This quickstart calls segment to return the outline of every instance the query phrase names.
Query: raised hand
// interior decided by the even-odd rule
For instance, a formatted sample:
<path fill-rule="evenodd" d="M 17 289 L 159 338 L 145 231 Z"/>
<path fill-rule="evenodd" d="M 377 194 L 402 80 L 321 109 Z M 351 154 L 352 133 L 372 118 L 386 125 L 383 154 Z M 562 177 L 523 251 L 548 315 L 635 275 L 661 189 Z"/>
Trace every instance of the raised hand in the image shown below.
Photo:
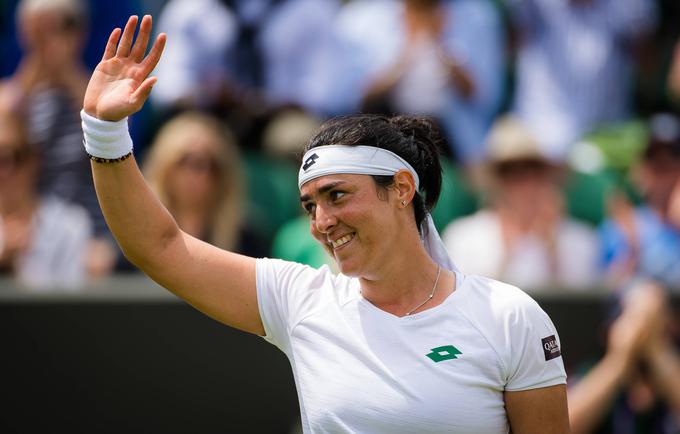
<path fill-rule="evenodd" d="M 609 333 L 609 352 L 631 363 L 636 358 L 646 353 L 640 349 L 651 342 L 663 327 L 666 316 L 665 310 L 667 302 L 663 289 L 655 283 L 643 281 L 636 284 L 624 298 L 622 302 L 623 311 L 611 326 Z"/>
<path fill-rule="evenodd" d="M 111 121 L 118 121 L 140 110 L 147 98 L 157 79 L 149 75 L 160 59 L 166 40 L 166 35 L 162 33 L 158 36 L 149 53 L 145 55 L 152 28 L 152 16 L 146 15 L 142 19 L 137 38 L 133 45 L 134 32 L 138 22 L 138 16 L 130 16 L 121 37 L 121 31 L 118 27 L 112 31 L 106 46 L 103 57 L 93 73 L 88 85 L 84 99 L 84 108 L 85 112 L 99 119 Z"/>

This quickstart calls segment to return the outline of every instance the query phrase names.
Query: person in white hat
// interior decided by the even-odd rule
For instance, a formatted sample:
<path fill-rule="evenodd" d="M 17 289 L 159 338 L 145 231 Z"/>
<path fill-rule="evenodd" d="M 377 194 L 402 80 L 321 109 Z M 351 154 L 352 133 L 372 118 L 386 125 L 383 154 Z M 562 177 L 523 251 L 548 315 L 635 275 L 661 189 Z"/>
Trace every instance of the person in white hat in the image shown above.
<path fill-rule="evenodd" d="M 428 212 L 437 200 L 442 181 L 435 139 L 429 121 L 406 117 L 356 116 L 330 121 L 311 139 L 299 173 L 300 200 L 310 217 L 310 231 L 334 256 L 341 274 L 333 275 L 326 266 L 317 270 L 291 262 L 246 257 L 218 249 L 183 232 L 149 189 L 131 156 L 132 143 L 127 132 L 126 117 L 140 109 L 157 79 L 148 76 L 160 57 L 166 37 L 160 34 L 147 57 L 143 56 L 151 31 L 151 17 L 145 16 L 133 46 L 133 34 L 139 18 L 131 17 L 123 32 L 115 28 L 88 88 L 82 113 L 86 149 L 91 158 L 95 184 L 106 219 L 127 257 L 155 280 L 208 315 L 232 327 L 264 337 L 289 356 L 300 400 L 303 431 L 310 433 L 509 433 L 568 433 L 565 376 L 558 335 L 550 319 L 531 298 L 518 289 L 493 280 L 461 274 L 448 258 Z"/>
<path fill-rule="evenodd" d="M 567 216 L 562 186 L 566 178 L 566 169 L 560 164 L 549 160 L 541 151 L 539 145 L 519 120 L 506 115 L 495 122 L 488 139 L 488 160 L 485 168 L 487 177 L 486 193 L 487 205 L 475 214 L 457 220 L 448 225 L 443 234 L 443 240 L 450 255 L 465 273 L 479 274 L 505 281 L 531 291 L 551 289 L 584 290 L 593 287 L 599 280 L 599 242 L 594 228 Z"/>

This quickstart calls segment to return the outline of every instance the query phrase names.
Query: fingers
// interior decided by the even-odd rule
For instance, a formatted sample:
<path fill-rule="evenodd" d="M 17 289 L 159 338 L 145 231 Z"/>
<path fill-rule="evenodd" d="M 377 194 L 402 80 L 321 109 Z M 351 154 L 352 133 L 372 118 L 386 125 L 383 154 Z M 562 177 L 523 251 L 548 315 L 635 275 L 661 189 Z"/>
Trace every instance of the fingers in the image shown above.
<path fill-rule="evenodd" d="M 115 28 L 110 35 L 102 58 L 102 61 L 108 60 L 114 56 L 116 52 L 117 43 L 120 36 L 121 30 L 120 28 Z"/>
<path fill-rule="evenodd" d="M 149 77 L 143 81 L 141 85 L 134 91 L 130 98 L 130 102 L 136 107 L 141 107 L 148 97 L 154 85 L 157 81 L 157 77 Z"/>
<path fill-rule="evenodd" d="M 138 17 L 134 15 L 129 18 L 127 23 L 124 29 L 122 36 L 120 40 L 116 54 L 117 57 L 126 57 L 129 55 L 136 26 L 137 27 Z"/>
<path fill-rule="evenodd" d="M 139 31 L 136 40 L 132 49 L 130 55 L 136 62 L 141 62 L 145 54 L 149 39 L 151 34 L 152 24 L 152 17 L 149 15 L 145 15 L 142 19 Z"/>
<path fill-rule="evenodd" d="M 166 33 L 161 33 L 156 39 L 153 46 L 148 54 L 141 64 L 145 75 L 149 74 L 156 66 L 159 61 L 165 45 L 166 41 Z"/>

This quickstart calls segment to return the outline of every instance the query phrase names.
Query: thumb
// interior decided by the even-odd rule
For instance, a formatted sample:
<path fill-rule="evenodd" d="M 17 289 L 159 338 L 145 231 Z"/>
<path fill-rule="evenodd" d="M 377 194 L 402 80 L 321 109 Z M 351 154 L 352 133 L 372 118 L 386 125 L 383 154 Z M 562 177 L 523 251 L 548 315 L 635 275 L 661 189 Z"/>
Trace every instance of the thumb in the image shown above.
<path fill-rule="evenodd" d="M 157 81 L 157 77 L 149 77 L 142 82 L 142 83 L 132 94 L 130 98 L 131 104 L 139 109 L 140 109 L 148 97 L 153 87 Z"/>

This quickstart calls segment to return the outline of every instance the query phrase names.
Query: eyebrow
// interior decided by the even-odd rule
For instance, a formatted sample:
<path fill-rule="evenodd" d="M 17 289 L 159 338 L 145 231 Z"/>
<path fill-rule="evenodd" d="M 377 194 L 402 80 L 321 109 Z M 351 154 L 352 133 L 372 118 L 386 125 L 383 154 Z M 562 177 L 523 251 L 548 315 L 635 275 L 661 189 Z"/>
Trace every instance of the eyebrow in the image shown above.
<path fill-rule="evenodd" d="M 317 195 L 321 195 L 325 193 L 342 184 L 346 184 L 346 181 L 337 181 L 321 186 L 317 191 Z M 305 202 L 310 200 L 312 195 L 306 194 L 302 196 L 301 195 L 300 200 L 301 202 Z"/>

